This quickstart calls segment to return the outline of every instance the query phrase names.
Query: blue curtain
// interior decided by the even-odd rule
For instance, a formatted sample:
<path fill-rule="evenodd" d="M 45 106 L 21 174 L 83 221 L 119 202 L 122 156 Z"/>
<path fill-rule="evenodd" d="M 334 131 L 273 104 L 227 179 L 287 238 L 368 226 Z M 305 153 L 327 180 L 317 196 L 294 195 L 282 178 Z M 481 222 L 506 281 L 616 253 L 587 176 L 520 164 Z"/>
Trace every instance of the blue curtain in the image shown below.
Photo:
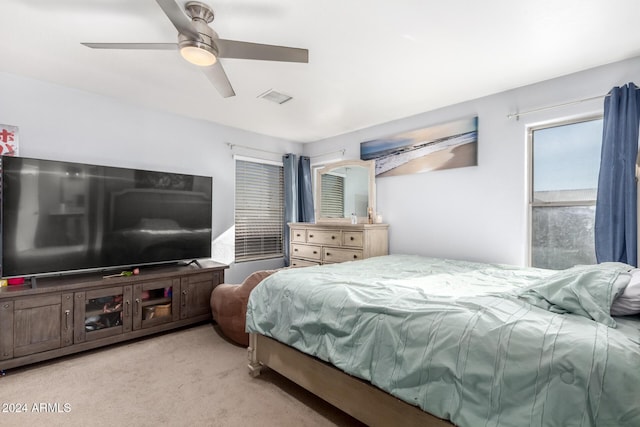
<path fill-rule="evenodd" d="M 296 222 L 298 217 L 297 206 L 298 208 L 298 203 L 297 199 L 298 191 L 296 168 L 296 155 L 290 153 L 283 155 L 284 183 L 284 200 L 285 204 L 284 209 L 284 236 L 283 247 L 285 266 L 290 266 L 290 252 L 289 248 L 290 238 L 289 222 Z"/>
<path fill-rule="evenodd" d="M 621 262 L 637 266 L 637 190 L 635 178 L 635 168 L 638 151 L 638 143 L 640 119 L 640 94 L 633 82 L 621 87 L 614 87 L 605 98 L 604 107 L 603 136 L 595 220 L 595 239 L 596 257 L 598 262 Z"/>
<path fill-rule="evenodd" d="M 306 156 L 300 156 L 298 164 L 298 222 L 315 222 L 313 199 L 312 180 L 310 164 L 310 158 Z"/>

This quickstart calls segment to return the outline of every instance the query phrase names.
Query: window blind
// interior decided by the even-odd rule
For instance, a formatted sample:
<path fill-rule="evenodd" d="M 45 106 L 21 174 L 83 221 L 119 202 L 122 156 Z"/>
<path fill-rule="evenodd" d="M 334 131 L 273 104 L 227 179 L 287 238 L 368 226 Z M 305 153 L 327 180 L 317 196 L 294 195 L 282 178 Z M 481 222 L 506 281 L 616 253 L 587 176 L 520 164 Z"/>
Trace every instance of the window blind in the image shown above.
<path fill-rule="evenodd" d="M 323 217 L 334 218 L 344 218 L 344 177 L 342 176 L 329 174 L 323 174 L 321 181 L 321 212 Z"/>
<path fill-rule="evenodd" d="M 283 255 L 283 242 L 284 194 L 284 178 L 283 167 L 275 165 L 242 160 L 236 160 L 235 231 L 235 262 L 265 259 Z"/>

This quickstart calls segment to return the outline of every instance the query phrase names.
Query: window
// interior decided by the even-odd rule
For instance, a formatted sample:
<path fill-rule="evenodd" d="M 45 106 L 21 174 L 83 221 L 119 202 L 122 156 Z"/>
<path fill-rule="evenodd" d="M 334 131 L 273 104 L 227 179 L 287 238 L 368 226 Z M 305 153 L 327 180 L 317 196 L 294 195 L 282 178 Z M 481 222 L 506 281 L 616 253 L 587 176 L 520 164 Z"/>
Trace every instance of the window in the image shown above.
<path fill-rule="evenodd" d="M 284 174 L 282 165 L 272 164 L 246 160 L 236 159 L 235 232 L 235 258 L 236 262 L 257 260 L 283 256 L 284 186 Z"/>
<path fill-rule="evenodd" d="M 344 177 L 336 174 L 323 174 L 321 181 L 321 207 L 320 211 L 322 217 L 335 218 L 344 218 Z"/>
<path fill-rule="evenodd" d="M 531 129 L 529 134 L 531 151 L 532 173 L 530 199 L 530 237 L 531 247 L 530 252 L 531 266 L 554 269 L 563 269 L 579 264 L 596 263 L 594 241 L 595 207 L 601 150 L 602 130 L 602 118 L 589 119 Z"/>

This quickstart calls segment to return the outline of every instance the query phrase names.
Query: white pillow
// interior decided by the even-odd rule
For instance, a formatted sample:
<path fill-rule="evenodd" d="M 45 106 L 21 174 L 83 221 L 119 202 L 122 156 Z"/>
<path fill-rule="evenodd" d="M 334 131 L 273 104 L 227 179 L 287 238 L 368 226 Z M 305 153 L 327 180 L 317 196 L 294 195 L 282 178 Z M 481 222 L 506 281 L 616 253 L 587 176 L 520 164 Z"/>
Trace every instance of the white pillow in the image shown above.
<path fill-rule="evenodd" d="M 611 315 L 618 316 L 632 315 L 640 313 L 640 269 L 635 269 L 630 271 L 631 275 L 630 281 L 624 290 L 613 302 L 610 311 Z"/>

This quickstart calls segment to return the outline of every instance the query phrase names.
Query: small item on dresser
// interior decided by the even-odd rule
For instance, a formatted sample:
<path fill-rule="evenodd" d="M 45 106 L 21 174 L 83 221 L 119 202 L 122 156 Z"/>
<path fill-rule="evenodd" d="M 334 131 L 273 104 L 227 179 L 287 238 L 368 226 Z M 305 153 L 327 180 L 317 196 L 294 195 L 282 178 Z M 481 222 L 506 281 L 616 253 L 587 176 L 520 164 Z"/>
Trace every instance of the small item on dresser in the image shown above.
<path fill-rule="evenodd" d="M 368 209 L 368 222 L 369 224 L 373 224 L 374 222 L 374 217 L 373 210 L 370 206 Z"/>
<path fill-rule="evenodd" d="M 358 221 L 357 217 L 355 213 L 352 213 L 351 216 L 351 224 L 357 224 L 358 222 Z"/>

